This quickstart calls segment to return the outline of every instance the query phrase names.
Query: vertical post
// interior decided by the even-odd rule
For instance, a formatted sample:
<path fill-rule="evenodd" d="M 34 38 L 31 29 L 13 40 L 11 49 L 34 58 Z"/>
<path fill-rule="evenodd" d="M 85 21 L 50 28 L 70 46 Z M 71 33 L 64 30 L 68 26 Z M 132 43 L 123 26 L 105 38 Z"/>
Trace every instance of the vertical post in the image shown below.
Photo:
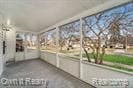
<path fill-rule="evenodd" d="M 59 27 L 56 27 L 56 50 L 57 48 L 56 55 L 56 66 L 59 67 L 59 54 L 58 56 L 59 52 Z"/>
<path fill-rule="evenodd" d="M 47 32 L 44 32 L 46 33 L 42 36 L 44 37 L 45 35 L 45 37 L 44 40 L 45 38 L 44 49 L 47 49 L 47 37 L 46 39 L 47 35 Z"/>
<path fill-rule="evenodd" d="M 27 33 L 25 32 L 23 32 L 24 37 L 23 35 L 23 41 L 24 53 L 24 61 L 26 59 L 27 47 Z"/>
<path fill-rule="evenodd" d="M 80 18 L 80 78 L 82 78 L 83 74 L 82 59 L 82 42 L 83 38 L 82 33 L 82 18 Z"/>
<path fill-rule="evenodd" d="M 40 42 L 41 34 L 39 34 L 41 33 L 37 34 L 37 42 L 36 40 L 37 44 L 37 47 L 39 58 L 41 58 L 41 51 L 40 53 L 41 47 Z"/>
<path fill-rule="evenodd" d="M 125 50 L 127 54 L 127 49 L 128 45 L 127 40 L 128 35 L 126 31 L 126 36 L 125 40 L 126 44 L 125 45 Z"/>

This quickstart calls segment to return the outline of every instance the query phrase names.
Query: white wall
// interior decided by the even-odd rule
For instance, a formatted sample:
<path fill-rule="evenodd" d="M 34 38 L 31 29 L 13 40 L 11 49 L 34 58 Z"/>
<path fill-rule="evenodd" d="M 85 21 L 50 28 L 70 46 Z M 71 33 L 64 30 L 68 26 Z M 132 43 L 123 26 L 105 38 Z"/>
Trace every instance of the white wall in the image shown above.
<path fill-rule="evenodd" d="M 6 47 L 7 45 L 6 50 L 6 61 L 13 61 L 15 59 L 16 45 L 16 31 L 14 29 L 10 29 L 10 30 L 6 32 Z"/>
<path fill-rule="evenodd" d="M 23 52 L 16 52 L 15 55 L 15 61 L 21 61 L 25 60 L 25 53 Z"/>
<path fill-rule="evenodd" d="M 79 77 L 81 75 L 79 74 L 80 72 L 79 68 L 80 66 L 79 60 L 78 60 L 68 57 L 61 55 L 59 55 L 59 67 L 63 70 L 71 74 L 76 77 Z"/>
<path fill-rule="evenodd" d="M 39 57 L 39 51 L 37 50 L 32 50 L 25 52 L 25 60 L 34 59 L 38 59 Z"/>
<path fill-rule="evenodd" d="M 7 45 L 6 50 L 6 54 L 4 55 L 5 59 L 4 57 L 4 62 L 9 61 L 19 61 L 31 59 L 39 58 L 39 53 L 38 49 L 29 51 L 24 50 L 26 51 L 24 52 L 16 52 L 16 31 L 24 32 L 28 32 L 27 31 L 23 31 L 16 27 L 12 26 L 10 30 L 6 32 L 6 47 Z M 32 31 L 31 33 L 33 33 Z"/>
<path fill-rule="evenodd" d="M 27 47 L 23 46 L 25 47 L 24 52 L 16 52 L 15 55 L 15 61 L 20 61 L 34 59 L 38 59 L 39 57 L 39 53 L 38 49 L 29 49 L 28 51 Z M 20 29 L 22 28 L 16 27 L 15 28 L 17 32 L 25 33 L 29 33 L 38 34 L 36 32 L 28 31 Z"/>
<path fill-rule="evenodd" d="M 43 51 L 42 53 L 41 51 L 41 57 L 40 58 L 46 61 L 51 64 L 56 66 L 56 53 Z"/>
<path fill-rule="evenodd" d="M 15 49 L 16 43 L 15 40 L 16 42 L 15 37 L 15 31 L 16 30 L 12 29 L 9 31 L 4 31 L 2 32 L 1 28 L 0 31 L 0 75 L 2 73 L 4 66 L 5 62 L 8 61 L 13 60 L 13 59 L 15 56 Z M 3 41 L 7 42 L 6 43 L 6 48 L 4 56 L 3 54 Z"/>
<path fill-rule="evenodd" d="M 116 70 L 112 68 L 104 66 L 102 66 L 94 64 L 87 63 L 83 62 L 83 69 L 82 67 L 83 71 L 82 80 L 83 80 L 99 88 L 133 88 L 133 74 L 128 74 L 127 72 L 119 71 L 118 69 Z M 129 81 L 129 86 L 128 87 L 122 86 L 118 87 L 114 86 L 115 87 L 111 86 L 106 87 L 105 85 L 105 87 L 101 86 L 101 87 L 97 85 L 94 85 L 93 81 L 94 77 L 96 79 L 107 79 L 107 80 L 111 79 L 115 79 L 119 80 L 120 79 L 124 80 L 125 79 Z"/>
<path fill-rule="evenodd" d="M 75 76 L 75 77 L 79 77 L 80 73 L 79 75 L 79 60 L 73 59 L 74 58 L 65 57 L 65 56 L 60 54 L 58 58 L 59 58 L 59 67 L 63 70 Z M 58 62 L 57 64 L 57 60 L 56 53 L 47 51 L 41 51 L 40 54 L 40 58 L 55 66 L 57 66 Z"/>
<path fill-rule="evenodd" d="M 15 55 L 15 61 L 21 61 L 33 59 L 38 59 L 39 58 L 39 54 L 38 50 L 32 50 L 30 51 L 20 52 L 16 52 Z"/>

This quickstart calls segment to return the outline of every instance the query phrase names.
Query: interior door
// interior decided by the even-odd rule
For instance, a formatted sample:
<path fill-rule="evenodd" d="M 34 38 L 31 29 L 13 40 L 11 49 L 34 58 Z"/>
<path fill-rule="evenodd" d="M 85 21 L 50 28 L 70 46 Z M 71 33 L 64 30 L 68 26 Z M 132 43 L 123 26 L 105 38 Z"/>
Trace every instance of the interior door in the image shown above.
<path fill-rule="evenodd" d="M 6 58 L 7 53 L 6 50 L 7 49 L 6 46 L 6 31 L 2 31 L 2 54 L 3 64 L 6 63 L 7 59 Z"/>
<path fill-rule="evenodd" d="M 2 47 L 3 43 L 2 45 L 3 39 L 3 34 L 1 28 L 0 31 L 0 76 L 3 70 L 3 45 Z"/>

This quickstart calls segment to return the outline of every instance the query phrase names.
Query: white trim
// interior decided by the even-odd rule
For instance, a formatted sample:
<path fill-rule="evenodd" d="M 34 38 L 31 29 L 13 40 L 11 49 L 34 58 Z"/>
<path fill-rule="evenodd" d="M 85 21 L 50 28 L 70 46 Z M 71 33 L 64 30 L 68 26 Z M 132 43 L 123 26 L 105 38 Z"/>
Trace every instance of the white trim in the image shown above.
<path fill-rule="evenodd" d="M 57 47 L 56 56 L 56 66 L 59 67 L 60 61 L 58 53 L 59 55 L 59 28 L 57 26 L 55 30 L 56 32 L 56 49 Z"/>
<path fill-rule="evenodd" d="M 82 39 L 83 41 L 82 29 L 83 27 L 82 26 L 83 22 L 82 24 L 83 21 L 81 17 L 80 20 L 80 78 L 84 77 L 83 76 L 83 72 L 82 59 Z"/>

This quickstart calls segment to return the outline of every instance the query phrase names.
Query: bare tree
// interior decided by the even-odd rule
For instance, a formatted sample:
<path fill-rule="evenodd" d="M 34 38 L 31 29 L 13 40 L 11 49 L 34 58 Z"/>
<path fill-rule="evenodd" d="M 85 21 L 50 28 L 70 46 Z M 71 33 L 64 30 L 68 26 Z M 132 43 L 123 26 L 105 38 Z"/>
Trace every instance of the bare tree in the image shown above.
<path fill-rule="evenodd" d="M 76 27 L 80 25 L 76 24 L 80 21 L 77 21 L 72 23 L 65 25 L 61 26 L 60 29 L 60 34 L 59 32 L 60 36 L 59 42 L 61 49 L 59 50 L 62 50 L 62 47 L 65 46 L 67 47 L 67 50 L 69 50 L 69 46 L 72 46 L 72 40 L 75 39 L 75 40 L 80 37 L 78 37 L 79 35 L 79 29 Z"/>
<path fill-rule="evenodd" d="M 124 43 L 125 39 L 125 38 L 121 32 L 121 31 L 125 31 L 129 30 L 129 26 L 132 27 L 133 27 L 132 23 L 133 21 L 133 19 L 131 19 L 133 16 L 131 16 L 133 13 L 133 7 L 132 5 L 129 9 L 129 6 L 120 7 L 122 8 L 120 9 L 122 10 L 118 9 L 106 12 L 103 12 L 93 16 L 84 18 L 84 22 L 83 37 L 84 35 L 83 42 L 83 48 L 85 52 L 89 62 L 91 62 L 90 58 L 90 54 L 87 49 L 86 47 L 88 47 L 92 50 L 91 54 L 95 60 L 95 63 L 98 64 L 102 64 L 103 62 L 103 57 L 105 54 L 106 53 L 105 48 L 108 44 L 107 43 L 112 41 L 114 43 L 115 41 L 115 43 L 119 42 Z"/>
<path fill-rule="evenodd" d="M 114 46 L 116 44 L 119 43 L 123 44 L 123 48 L 127 47 L 126 46 L 125 42 L 126 44 L 126 37 L 129 31 L 131 32 L 131 31 L 133 27 L 133 18 L 132 20 L 133 14 L 133 5 L 129 6 L 127 6 L 123 7 L 123 11 L 120 11 L 112 13 L 112 20 L 113 20 L 110 26 L 111 26 L 109 30 L 111 34 L 112 35 L 110 39 L 110 43 L 113 43 Z M 122 32 L 124 33 L 121 33 Z"/>
<path fill-rule="evenodd" d="M 106 41 L 104 37 L 106 36 L 106 38 L 108 34 L 109 36 L 109 33 L 108 28 L 110 27 L 108 22 L 109 20 L 105 15 L 104 13 L 100 13 L 100 14 L 94 16 L 88 19 L 84 19 L 84 23 L 86 24 L 84 24 L 87 28 L 86 27 L 87 31 L 84 31 L 83 29 L 83 34 L 85 38 L 89 40 L 89 44 L 84 44 L 87 42 L 83 40 L 83 46 L 87 46 L 87 47 L 91 48 L 93 57 L 95 59 L 95 63 L 98 64 L 102 64 L 103 57 L 105 53 L 105 43 L 107 40 Z M 89 57 L 88 59 L 89 63 L 91 61 L 89 55 L 87 54 L 89 54 L 86 49 L 87 48 L 83 47 L 85 52 L 87 55 L 87 57 Z M 103 22 L 103 20 L 105 21 L 106 19 L 106 22 Z"/>

